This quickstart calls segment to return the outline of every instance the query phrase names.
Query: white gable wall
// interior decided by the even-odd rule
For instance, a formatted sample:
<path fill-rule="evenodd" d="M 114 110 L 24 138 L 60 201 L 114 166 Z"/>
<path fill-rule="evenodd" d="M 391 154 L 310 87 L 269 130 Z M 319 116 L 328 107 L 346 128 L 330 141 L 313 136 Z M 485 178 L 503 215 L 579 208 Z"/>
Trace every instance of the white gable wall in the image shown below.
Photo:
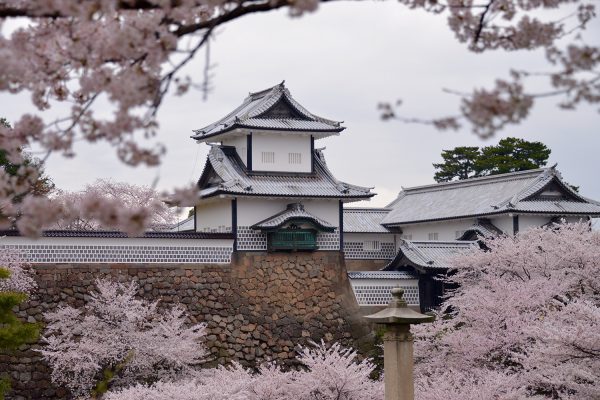
<path fill-rule="evenodd" d="M 253 133 L 252 138 L 252 170 L 259 171 L 296 172 L 310 173 L 312 169 L 311 140 L 309 135 L 293 134 L 295 135 L 284 135 L 275 132 L 273 133 Z"/>
<path fill-rule="evenodd" d="M 251 226 L 280 212 L 286 209 L 287 205 L 291 203 L 298 202 L 302 203 L 306 211 L 328 222 L 333 226 L 338 227 L 339 223 L 339 205 L 338 200 L 318 199 L 279 199 L 257 198 L 238 198 L 237 204 L 238 218 L 238 226 Z"/>
<path fill-rule="evenodd" d="M 463 232 L 473 225 L 476 221 L 474 218 L 472 219 L 451 220 L 428 223 L 405 225 L 401 225 L 402 231 L 401 237 L 415 241 L 426 240 L 430 240 L 429 233 L 433 234 L 437 233 L 437 240 L 443 241 L 456 240 L 457 236 L 456 231 Z"/>
<path fill-rule="evenodd" d="M 237 152 L 243 163 L 247 166 L 247 136 L 243 135 L 245 136 L 229 137 L 221 143 L 224 145 L 231 146 L 235 147 Z"/>

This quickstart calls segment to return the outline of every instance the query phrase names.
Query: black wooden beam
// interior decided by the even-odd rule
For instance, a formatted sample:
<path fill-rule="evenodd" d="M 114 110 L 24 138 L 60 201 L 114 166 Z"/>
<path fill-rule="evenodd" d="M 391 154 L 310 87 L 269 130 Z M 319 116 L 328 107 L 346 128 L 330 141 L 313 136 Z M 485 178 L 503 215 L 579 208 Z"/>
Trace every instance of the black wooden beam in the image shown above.
<path fill-rule="evenodd" d="M 237 198 L 233 198 L 231 202 L 231 210 L 232 214 L 231 218 L 232 226 L 232 232 L 234 236 L 233 249 L 233 251 L 237 251 L 237 232 L 238 228 L 237 223 Z"/>
<path fill-rule="evenodd" d="M 247 170 L 250 171 L 252 170 L 252 133 L 251 133 L 246 136 L 247 138 L 247 147 L 246 164 Z"/>

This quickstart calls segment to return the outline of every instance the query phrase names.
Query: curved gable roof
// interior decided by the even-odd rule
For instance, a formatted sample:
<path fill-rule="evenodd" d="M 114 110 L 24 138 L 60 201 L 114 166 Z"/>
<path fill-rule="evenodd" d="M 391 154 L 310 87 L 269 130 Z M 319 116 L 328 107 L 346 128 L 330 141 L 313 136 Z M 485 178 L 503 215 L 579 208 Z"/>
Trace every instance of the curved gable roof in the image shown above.
<path fill-rule="evenodd" d="M 523 212 L 561 214 L 600 215 L 600 205 L 580 195 L 564 182 L 555 167 L 538 169 L 483 177 L 404 189 L 389 206 L 393 210 L 383 219 L 382 224 L 389 226 L 413 223 L 499 214 L 507 212 Z M 538 195 L 551 184 L 558 184 L 567 197 L 554 200 L 542 199 Z"/>
<path fill-rule="evenodd" d="M 198 140 L 203 140 L 217 136 L 237 128 L 247 128 L 251 129 L 312 132 L 319 132 L 335 134 L 345 129 L 340 122 L 327 119 L 313 114 L 296 101 L 283 83 L 261 91 L 249 94 L 240 106 L 219 120 L 203 128 L 195 130 L 191 138 Z"/>

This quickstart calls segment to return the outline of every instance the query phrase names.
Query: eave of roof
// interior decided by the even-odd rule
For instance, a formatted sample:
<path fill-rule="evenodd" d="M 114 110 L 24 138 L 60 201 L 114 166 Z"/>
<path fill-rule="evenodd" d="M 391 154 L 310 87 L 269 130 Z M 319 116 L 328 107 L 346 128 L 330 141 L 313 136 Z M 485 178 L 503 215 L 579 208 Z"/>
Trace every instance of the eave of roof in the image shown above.
<path fill-rule="evenodd" d="M 446 262 L 447 258 L 461 251 L 477 246 L 477 241 L 419 241 L 401 240 L 397 254 L 389 263 L 382 268 L 383 271 L 391 271 L 396 268 L 403 258 L 405 258 L 421 271 L 434 270 L 445 270 L 451 267 Z"/>
<path fill-rule="evenodd" d="M 211 149 L 203 173 L 198 182 L 200 198 L 207 198 L 219 195 L 231 195 L 249 197 L 306 198 L 327 198 L 349 200 L 369 198 L 375 195 L 370 189 L 345 183 L 335 179 L 327 167 L 320 149 L 315 149 L 314 158 L 314 173 L 308 174 L 297 174 L 291 173 L 273 175 L 269 174 L 249 173 L 237 154 L 232 148 L 225 146 L 219 146 L 213 145 Z M 214 173 L 222 182 L 205 187 L 201 186 L 209 180 L 209 176 Z"/>
<path fill-rule="evenodd" d="M 374 279 L 389 280 L 399 280 L 397 279 L 405 280 L 418 279 L 418 275 L 412 272 L 406 271 L 352 271 L 347 273 L 349 279 L 353 280 L 357 280 L 361 279 L 366 280 Z"/>
<path fill-rule="evenodd" d="M 394 201 L 387 206 L 393 208 L 381 223 L 388 228 L 411 224 L 498 215 L 507 213 L 553 215 L 560 214 L 578 216 L 591 216 L 600 215 L 600 206 L 595 202 L 585 198 L 573 191 L 571 187 L 563 182 L 560 173 L 553 167 L 483 177 L 404 189 Z M 568 197 L 551 201 L 536 200 L 536 196 L 554 182 L 559 185 Z"/>
<path fill-rule="evenodd" d="M 288 223 L 295 222 L 308 222 L 323 231 L 330 232 L 334 231 L 335 227 L 328 222 L 306 211 L 303 205 L 299 203 L 288 204 L 286 209 L 251 226 L 252 229 L 267 231 L 270 231 L 279 229 Z"/>
<path fill-rule="evenodd" d="M 513 214 L 517 215 L 521 214 L 536 215 L 554 215 L 558 213 L 564 216 L 585 216 L 600 217 L 600 212 L 577 212 L 543 211 L 535 211 L 516 209 L 510 209 L 494 212 L 473 214 L 454 216 L 439 218 L 405 221 L 394 223 L 382 223 L 382 225 L 389 228 L 400 227 L 403 225 L 407 225 L 443 221 L 482 217 L 497 216 L 507 214 Z"/>
<path fill-rule="evenodd" d="M 42 237 L 54 237 L 58 238 L 63 237 L 100 238 L 135 238 L 158 239 L 234 239 L 233 233 L 215 233 L 193 232 L 171 232 L 167 231 L 153 232 L 146 232 L 141 236 L 130 237 L 125 233 L 117 231 L 97 231 L 69 230 L 46 230 L 42 232 Z M 0 236 L 17 237 L 23 236 L 16 230 L 4 230 L 0 232 Z"/>
<path fill-rule="evenodd" d="M 311 113 L 294 99 L 282 81 L 282 83 L 265 90 L 249 94 L 242 104 L 224 117 L 212 124 L 194 131 L 195 135 L 190 136 L 196 140 L 203 140 L 223 134 L 237 128 L 301 132 L 307 132 L 338 133 L 345 129 L 340 122 L 327 119 Z M 279 118 L 265 115 L 272 107 L 276 106 L 279 102 L 283 102 L 294 111 L 295 117 L 285 117 Z"/>

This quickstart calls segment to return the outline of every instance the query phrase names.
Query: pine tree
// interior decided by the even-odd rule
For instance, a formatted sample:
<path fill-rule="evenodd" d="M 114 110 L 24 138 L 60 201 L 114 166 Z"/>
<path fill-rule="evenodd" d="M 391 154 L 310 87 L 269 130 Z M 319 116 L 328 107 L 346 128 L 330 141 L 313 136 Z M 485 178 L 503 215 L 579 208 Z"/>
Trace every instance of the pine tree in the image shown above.
<path fill-rule="evenodd" d="M 433 164 L 433 165 L 437 170 L 434 176 L 435 182 L 445 182 L 453 180 L 455 178 L 462 180 L 477 176 L 477 172 L 475 169 L 475 164 L 479 157 L 480 153 L 480 149 L 477 147 L 472 147 L 460 146 L 462 147 L 457 147 L 452 150 L 443 150 L 441 155 L 444 161 L 443 163 Z"/>
<path fill-rule="evenodd" d="M 37 324 L 29 323 L 22 323 L 13 312 L 13 308 L 26 300 L 28 294 L 10 291 L 0 291 L 0 350 L 13 350 L 24 344 L 33 342 L 37 339 L 39 332 Z M 0 400 L 4 400 L 4 395 L 10 388 L 10 383 L 7 377 L 2 377 L 0 380 Z M 0 279 L 10 279 L 10 271 L 0 267 Z"/>

